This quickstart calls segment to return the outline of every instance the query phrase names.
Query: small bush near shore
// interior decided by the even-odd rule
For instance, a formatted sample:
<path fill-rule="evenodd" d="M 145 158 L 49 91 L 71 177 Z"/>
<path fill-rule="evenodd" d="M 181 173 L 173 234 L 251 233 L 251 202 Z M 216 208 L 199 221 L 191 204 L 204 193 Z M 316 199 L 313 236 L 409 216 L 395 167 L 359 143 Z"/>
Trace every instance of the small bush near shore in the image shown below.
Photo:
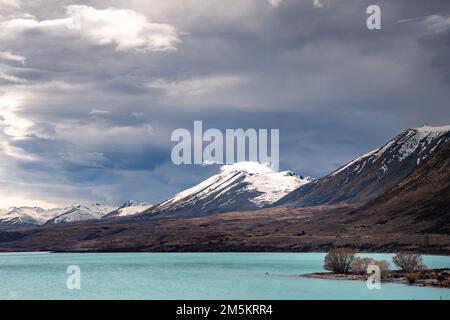
<path fill-rule="evenodd" d="M 382 279 L 383 278 L 385 278 L 389 273 L 389 264 L 387 261 L 383 260 L 376 260 L 371 258 L 363 257 L 365 258 L 357 257 L 353 261 L 351 270 L 353 274 L 363 275 L 367 273 L 367 269 L 369 265 L 377 265 L 380 269 Z"/>
<path fill-rule="evenodd" d="M 396 266 L 406 273 L 418 272 L 427 268 L 423 262 L 423 258 L 422 255 L 413 253 L 398 253 L 393 257 L 393 261 Z"/>
<path fill-rule="evenodd" d="M 352 266 L 353 261 L 355 258 L 355 252 L 353 249 L 343 248 L 337 248 L 329 251 L 325 258 L 324 263 L 324 269 L 330 271 L 337 273 L 350 273 Z"/>
<path fill-rule="evenodd" d="M 405 273 L 405 278 L 408 284 L 411 285 L 415 283 L 417 279 L 417 275 L 413 273 L 407 273 L 406 275 Z"/>
<path fill-rule="evenodd" d="M 362 275 L 367 273 L 367 268 L 373 261 L 373 259 L 365 257 L 364 258 L 358 257 L 356 257 L 353 262 L 352 265 L 352 273 Z"/>

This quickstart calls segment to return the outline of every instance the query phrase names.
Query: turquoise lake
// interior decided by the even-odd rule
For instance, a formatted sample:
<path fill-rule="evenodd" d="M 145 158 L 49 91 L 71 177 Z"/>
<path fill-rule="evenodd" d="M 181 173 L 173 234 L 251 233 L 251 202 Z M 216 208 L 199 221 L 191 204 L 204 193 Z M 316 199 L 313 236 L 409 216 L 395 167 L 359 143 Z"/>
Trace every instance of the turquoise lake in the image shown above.
<path fill-rule="evenodd" d="M 446 299 L 450 299 L 450 289 L 409 286 L 400 284 L 382 283 L 380 290 L 368 290 L 365 281 L 353 281 L 310 279 L 295 277 L 299 274 L 322 271 L 324 253 L 81 253 L 0 253 L 0 299 Z M 81 290 L 67 290 L 66 281 L 69 276 L 66 272 L 68 265 L 78 265 L 81 271 Z M 450 257 L 440 256 L 424 256 L 424 262 L 430 268 L 450 267 Z M 375 258 L 391 261 L 392 254 L 361 254 Z"/>

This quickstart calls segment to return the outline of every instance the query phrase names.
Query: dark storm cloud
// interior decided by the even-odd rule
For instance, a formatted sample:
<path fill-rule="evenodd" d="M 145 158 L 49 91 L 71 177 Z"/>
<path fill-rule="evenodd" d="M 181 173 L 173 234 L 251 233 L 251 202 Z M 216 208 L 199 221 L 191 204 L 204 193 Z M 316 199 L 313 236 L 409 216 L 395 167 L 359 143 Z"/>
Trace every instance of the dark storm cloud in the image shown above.
<path fill-rule="evenodd" d="M 144 16 L 142 27 L 167 37 L 177 49 L 158 50 L 129 47 L 119 50 L 117 46 L 128 45 L 128 37 L 120 38 L 120 32 L 104 35 L 91 28 L 82 33 L 67 29 L 58 19 L 67 19 L 65 6 L 73 3 L 47 0 L 41 3 L 21 2 L 19 7 L 0 10 L 0 24 L 31 13 L 32 26 L 7 24 L 9 33 L 0 31 L 0 51 L 26 57 L 25 63 L 0 57 L 0 97 L 2 101 L 0 116 L 3 120 L 1 180 L 8 180 L 50 202 L 80 199 L 99 201 L 145 200 L 156 202 L 213 174 L 217 167 L 175 166 L 170 163 L 170 135 L 173 129 L 182 127 L 191 129 L 194 120 L 203 120 L 204 128 L 280 128 L 281 168 L 316 177 L 322 176 L 356 156 L 375 148 L 405 128 L 426 123 L 441 125 L 450 123 L 449 62 L 450 4 L 444 1 L 392 1 L 322 0 L 323 7 L 315 7 L 312 1 L 284 0 L 276 7 L 265 1 L 213 1 L 191 0 L 178 3 L 163 1 L 85 1 L 84 5 L 100 10 L 111 8 L 128 9 Z M 382 30 L 370 32 L 365 26 L 369 4 L 379 4 L 382 10 Z M 115 28 L 121 27 L 105 15 L 106 11 L 93 11 Z M 175 27 L 179 41 L 171 40 L 172 32 L 167 26 Z M 151 23 L 167 24 L 163 29 L 152 27 Z M 139 33 L 134 44 L 147 40 Z"/>

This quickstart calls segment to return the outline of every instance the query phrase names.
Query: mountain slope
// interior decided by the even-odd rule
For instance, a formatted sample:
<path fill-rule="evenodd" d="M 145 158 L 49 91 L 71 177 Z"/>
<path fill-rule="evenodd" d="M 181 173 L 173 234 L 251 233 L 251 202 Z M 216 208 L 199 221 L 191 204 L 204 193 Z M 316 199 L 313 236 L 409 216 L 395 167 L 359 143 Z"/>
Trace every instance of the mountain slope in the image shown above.
<path fill-rule="evenodd" d="M 191 188 L 181 192 L 164 202 L 159 204 L 144 212 L 145 215 L 169 215 L 198 216 L 222 212 L 226 212 L 236 210 L 254 210 L 271 204 L 296 188 L 311 181 L 310 179 L 301 178 L 290 172 L 274 172 L 269 168 L 261 164 L 249 162 L 242 162 L 236 164 L 223 166 L 220 173 L 211 177 L 199 184 Z"/>
<path fill-rule="evenodd" d="M 363 203 L 379 195 L 388 189 L 394 186 L 406 177 L 440 145 L 450 138 L 450 126 L 438 127 L 423 126 L 415 129 L 408 129 L 382 147 L 366 154 L 354 160 L 330 174 L 309 184 L 300 187 L 276 202 L 275 205 L 287 205 L 295 207 L 303 207 L 326 204 L 343 203 Z"/>
<path fill-rule="evenodd" d="M 65 211 L 67 209 L 50 209 L 46 210 L 39 207 L 11 207 L 6 209 L 0 209 L 0 225 L 13 226 L 25 226 L 40 225 L 44 223 L 49 219 Z"/>
<path fill-rule="evenodd" d="M 102 217 L 102 219 L 107 219 L 112 218 L 129 216 L 141 213 L 151 208 L 153 206 L 152 205 L 145 202 L 139 203 L 137 203 L 133 201 L 127 201 L 118 208 Z"/>
<path fill-rule="evenodd" d="M 397 231 L 405 229 L 416 232 L 450 234 L 450 140 L 437 147 L 434 153 L 420 165 L 406 178 L 391 189 L 369 202 L 361 208 L 351 213 L 352 218 L 349 222 L 357 222 L 385 229 L 391 229 Z"/>
<path fill-rule="evenodd" d="M 57 224 L 62 223 L 67 223 L 79 221 L 100 219 L 101 218 L 115 209 L 115 208 L 110 206 L 98 204 L 95 204 L 90 206 L 84 206 L 80 205 L 72 207 L 60 214 L 45 222 L 45 225 Z"/>
<path fill-rule="evenodd" d="M 54 224 L 75 222 L 80 221 L 129 216 L 137 214 L 151 208 L 151 205 L 145 202 L 141 203 L 137 203 L 133 201 L 128 201 L 119 207 L 97 204 L 87 206 L 77 205 L 64 208 L 46 209 L 38 207 L 12 207 L 4 209 L 0 209 L 0 226 L 6 226 L 10 227 L 15 226 L 34 226 L 46 224 L 50 225 Z"/>

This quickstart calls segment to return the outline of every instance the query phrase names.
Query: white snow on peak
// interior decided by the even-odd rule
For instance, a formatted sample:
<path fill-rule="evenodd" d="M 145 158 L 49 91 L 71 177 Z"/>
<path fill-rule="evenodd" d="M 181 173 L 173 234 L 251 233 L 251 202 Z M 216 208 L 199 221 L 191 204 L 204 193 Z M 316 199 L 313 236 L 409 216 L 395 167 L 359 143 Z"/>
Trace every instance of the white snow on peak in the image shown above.
<path fill-rule="evenodd" d="M 433 141 L 439 139 L 443 135 L 450 131 L 450 126 L 433 127 L 426 125 L 420 127 L 408 130 L 407 137 L 398 141 L 394 140 L 398 144 L 402 144 L 398 151 L 399 155 L 399 162 L 405 159 L 413 153 L 414 153 L 417 148 L 421 148 L 419 153 L 421 153 L 424 147 L 429 144 Z"/>
<path fill-rule="evenodd" d="M 301 178 L 290 171 L 276 172 L 266 165 L 254 162 L 241 162 L 230 165 L 226 165 L 222 166 L 219 174 L 214 175 L 193 187 L 182 191 L 166 201 L 159 205 L 159 207 L 165 207 L 180 203 L 194 203 L 203 198 L 206 198 L 213 193 L 215 194 L 214 199 L 209 201 L 213 206 L 211 202 L 220 197 L 225 195 L 228 191 L 242 183 L 245 183 L 245 189 L 239 191 L 253 191 L 260 192 L 262 195 L 249 200 L 258 205 L 262 205 L 271 204 L 295 189 L 313 180 L 309 178 Z"/>
<path fill-rule="evenodd" d="M 450 131 L 450 125 L 444 126 L 439 126 L 435 127 L 427 125 L 422 125 L 424 126 L 421 126 L 413 129 L 421 132 L 426 132 L 430 133 L 433 132 L 438 132 L 445 133 Z"/>
<path fill-rule="evenodd" d="M 263 194 L 251 200 L 254 203 L 260 205 L 264 205 L 273 203 L 297 188 L 312 181 L 310 178 L 301 178 L 288 170 L 283 172 L 270 172 L 262 174 L 251 174 L 245 177 L 244 181 L 248 183 L 247 190 L 253 190 Z"/>
<path fill-rule="evenodd" d="M 334 176 L 355 164 L 359 164 L 355 167 L 354 172 L 360 173 L 368 162 L 375 163 L 378 159 L 383 158 L 383 164 L 380 168 L 382 174 L 386 173 L 388 170 L 387 164 L 392 161 L 402 161 L 407 158 L 417 150 L 419 157 L 416 162 L 419 164 L 421 159 L 425 158 L 429 153 L 433 152 L 436 147 L 446 138 L 442 137 L 450 131 L 450 125 L 446 126 L 435 127 L 424 125 L 420 127 L 408 129 L 398 136 L 391 140 L 381 147 L 357 158 L 331 173 L 331 176 Z M 434 144 L 433 148 L 427 148 L 430 144 Z M 391 154 L 387 156 L 386 151 Z M 428 153 L 424 152 L 429 149 Z"/>
<path fill-rule="evenodd" d="M 49 220 L 52 223 L 64 223 L 80 221 L 86 220 L 99 219 L 115 209 L 115 207 L 99 204 L 95 204 L 91 205 L 81 205 L 70 207 L 69 209 L 62 213 Z"/>
<path fill-rule="evenodd" d="M 60 223 L 76 222 L 76 221 L 100 219 L 112 212 L 117 211 L 114 216 L 130 216 L 144 211 L 153 206 L 145 202 L 139 203 L 132 201 L 128 201 L 119 207 L 100 204 L 84 205 L 75 205 L 63 208 L 45 209 L 38 207 L 9 207 L 11 208 L 0 209 L 0 225 L 18 225 L 22 224 L 37 225 L 42 225 L 48 222 L 53 224 Z"/>
<path fill-rule="evenodd" d="M 267 165 L 256 162 L 243 161 L 228 165 L 223 165 L 221 168 L 221 172 L 225 173 L 226 172 L 238 171 L 255 174 L 261 174 L 272 173 L 275 171 Z"/>
<path fill-rule="evenodd" d="M 114 217 L 122 217 L 134 215 L 138 213 L 140 213 L 152 207 L 152 205 L 146 202 L 138 203 L 137 203 L 133 201 L 129 201 L 120 207 L 114 215 Z"/>
<path fill-rule="evenodd" d="M 4 209 L 0 209 L 0 224 L 19 224 L 23 223 L 30 224 L 42 224 L 46 222 L 46 221 L 63 212 L 66 209 L 43 209 L 39 207 L 11 207 Z"/>

